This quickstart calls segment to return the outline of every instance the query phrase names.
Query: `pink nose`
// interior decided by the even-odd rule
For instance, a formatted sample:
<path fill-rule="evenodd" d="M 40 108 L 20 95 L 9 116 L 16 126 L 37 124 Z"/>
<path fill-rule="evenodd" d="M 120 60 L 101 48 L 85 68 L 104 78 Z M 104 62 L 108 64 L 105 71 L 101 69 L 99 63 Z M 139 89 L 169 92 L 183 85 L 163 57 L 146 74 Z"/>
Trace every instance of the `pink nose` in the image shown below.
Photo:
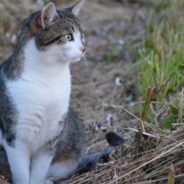
<path fill-rule="evenodd" d="M 83 54 L 86 50 L 86 48 L 85 47 L 81 47 L 80 49 Z"/>

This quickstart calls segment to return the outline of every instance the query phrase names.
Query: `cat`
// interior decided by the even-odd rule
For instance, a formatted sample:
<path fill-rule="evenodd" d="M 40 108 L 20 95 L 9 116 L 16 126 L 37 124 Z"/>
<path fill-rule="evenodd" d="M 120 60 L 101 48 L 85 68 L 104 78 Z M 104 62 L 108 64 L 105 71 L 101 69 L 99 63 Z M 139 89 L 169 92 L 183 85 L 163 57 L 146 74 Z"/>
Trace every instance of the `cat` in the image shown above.
<path fill-rule="evenodd" d="M 85 1 L 82 0 L 71 7 L 61 10 L 57 10 L 55 4 L 51 2 L 46 5 L 42 10 L 34 13 L 27 18 L 24 22 L 13 53 L 0 67 L 0 142 L 6 152 L 14 184 L 50 184 L 60 179 L 66 179 L 85 166 L 90 164 L 95 165 L 104 156 L 112 151 L 111 146 L 101 152 L 89 155 L 85 153 L 85 133 L 82 121 L 77 116 L 70 108 L 71 78 L 70 71 L 70 64 L 78 62 L 85 57 L 86 49 L 84 31 L 77 17 Z"/>

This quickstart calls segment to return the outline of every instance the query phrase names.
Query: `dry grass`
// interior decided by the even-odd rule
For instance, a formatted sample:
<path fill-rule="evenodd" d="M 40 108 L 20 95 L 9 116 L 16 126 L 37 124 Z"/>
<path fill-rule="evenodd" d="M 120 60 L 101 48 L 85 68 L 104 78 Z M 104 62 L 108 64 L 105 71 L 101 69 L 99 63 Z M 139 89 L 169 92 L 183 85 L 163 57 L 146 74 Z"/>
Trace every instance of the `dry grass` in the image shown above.
<path fill-rule="evenodd" d="M 158 140 L 144 136 L 139 133 L 135 136 L 131 144 L 127 144 L 126 147 L 121 148 L 115 153 L 111 155 L 111 162 L 109 163 L 100 165 L 94 170 L 85 174 L 76 176 L 69 180 L 62 183 L 69 184 L 86 184 L 90 183 L 113 184 L 120 183 L 118 184 L 129 183 L 143 184 L 152 183 L 168 183 L 169 175 L 172 165 L 176 173 L 175 178 L 178 183 L 183 181 L 184 175 L 182 171 L 184 168 L 184 163 L 183 159 L 184 153 L 184 131 L 174 134 L 170 137 L 164 137 L 165 141 Z M 137 140 L 138 136 L 141 140 Z M 153 146 L 147 146 L 151 144 Z M 174 138 L 176 140 L 171 140 Z"/>

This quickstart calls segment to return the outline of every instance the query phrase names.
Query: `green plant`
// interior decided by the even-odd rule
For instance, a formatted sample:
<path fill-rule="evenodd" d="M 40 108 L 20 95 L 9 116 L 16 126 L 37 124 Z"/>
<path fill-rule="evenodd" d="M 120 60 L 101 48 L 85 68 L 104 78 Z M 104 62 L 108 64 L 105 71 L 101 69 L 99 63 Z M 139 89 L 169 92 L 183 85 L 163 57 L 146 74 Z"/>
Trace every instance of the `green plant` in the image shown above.
<path fill-rule="evenodd" d="M 171 14 L 171 9 L 167 9 L 164 15 L 164 21 L 160 21 L 162 20 L 160 17 L 155 20 L 150 18 L 146 27 L 146 33 L 142 43 L 142 47 L 140 51 L 140 77 L 137 85 L 139 97 L 146 93 L 147 89 L 151 88 L 155 89 L 152 101 L 159 102 L 154 104 L 154 108 L 155 112 L 158 112 L 164 104 L 170 104 L 167 112 L 168 114 L 163 121 L 165 128 L 170 128 L 172 123 L 176 121 L 178 113 L 173 113 L 172 108 L 175 101 L 171 100 L 171 96 L 176 96 L 179 89 L 183 80 L 182 73 L 183 54 L 184 48 L 184 38 L 181 30 L 184 30 L 184 26 L 182 25 L 180 21 L 176 22 L 177 16 L 172 12 Z M 155 117 L 151 112 L 147 113 L 147 117 L 150 121 Z M 173 21 L 173 16 L 176 18 Z M 145 105 L 143 111 L 145 110 Z"/>
<path fill-rule="evenodd" d="M 183 37 L 172 30 L 168 31 L 164 37 L 161 34 L 161 32 L 159 28 L 157 28 L 156 32 L 152 35 L 154 40 L 152 40 L 152 48 L 147 46 L 150 38 L 144 40 L 143 43 L 143 48 L 140 53 L 141 61 L 141 71 L 142 73 L 139 81 L 141 88 L 147 89 L 149 87 L 156 87 L 156 89 L 158 89 L 162 86 L 162 90 L 160 90 L 159 96 L 160 98 L 164 98 L 172 92 L 176 92 L 181 82 L 182 77 L 181 72 L 181 66 L 183 61 L 183 57 L 184 41 L 182 44 Z M 138 89 L 141 91 L 142 93 L 142 89 Z"/>
<path fill-rule="evenodd" d="M 11 20 L 10 16 L 2 14 L 1 16 L 0 14 L 0 24 L 3 28 L 5 32 L 8 30 L 11 24 Z"/>
<path fill-rule="evenodd" d="M 105 60 L 109 63 L 111 63 L 115 61 L 119 56 L 120 58 L 120 55 L 122 51 L 122 46 L 118 47 L 120 46 L 116 46 L 113 48 L 109 48 L 105 55 L 104 56 Z"/>

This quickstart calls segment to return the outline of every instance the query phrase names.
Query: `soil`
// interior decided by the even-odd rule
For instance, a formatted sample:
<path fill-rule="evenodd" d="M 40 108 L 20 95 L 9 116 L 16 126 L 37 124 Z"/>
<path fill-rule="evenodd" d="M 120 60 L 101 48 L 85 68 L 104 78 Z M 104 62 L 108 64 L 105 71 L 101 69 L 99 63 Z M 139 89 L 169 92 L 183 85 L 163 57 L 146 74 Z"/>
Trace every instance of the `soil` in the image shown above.
<path fill-rule="evenodd" d="M 140 122 L 120 107 L 123 107 L 133 112 L 136 107 L 137 102 L 136 89 L 136 83 L 138 78 L 139 72 L 137 53 L 141 43 L 141 40 L 144 35 L 144 28 L 149 12 L 148 3 L 144 1 L 104 0 L 92 0 L 86 2 L 80 17 L 86 30 L 88 44 L 88 48 L 91 58 L 76 64 L 72 66 L 72 97 L 71 104 L 74 109 L 84 121 L 86 129 L 87 141 L 87 151 L 92 152 L 99 150 L 107 146 L 105 139 L 106 132 L 111 131 L 116 131 L 120 136 L 125 136 L 127 132 L 127 128 L 135 128 L 139 127 Z M 37 3 L 30 0 L 16 0 L 13 2 L 10 0 L 1 0 L 0 5 L 0 9 L 8 19 L 2 21 L 0 29 L 0 60 L 2 61 L 10 55 L 14 46 L 14 40 L 20 28 L 21 21 L 32 12 L 41 8 Z M 83 178 L 83 175 L 74 177 L 65 183 L 100 183 L 105 180 L 98 174 L 93 169 L 89 174 L 85 174 L 85 178 L 90 178 L 90 181 L 84 179 L 80 181 L 75 178 Z M 112 170 L 104 176 L 109 182 L 114 180 L 115 172 L 111 162 L 101 168 L 104 170 Z M 67 1 L 61 0 L 57 1 L 58 9 L 73 1 Z M 9 173 L 4 171 L 5 173 L 0 172 L 1 177 L 9 178 Z M 119 151 L 119 155 L 115 153 L 113 160 L 115 160 L 122 156 Z M 1 184 L 7 183 L 0 180 Z M 2 19 L 2 14 L 0 17 Z"/>

